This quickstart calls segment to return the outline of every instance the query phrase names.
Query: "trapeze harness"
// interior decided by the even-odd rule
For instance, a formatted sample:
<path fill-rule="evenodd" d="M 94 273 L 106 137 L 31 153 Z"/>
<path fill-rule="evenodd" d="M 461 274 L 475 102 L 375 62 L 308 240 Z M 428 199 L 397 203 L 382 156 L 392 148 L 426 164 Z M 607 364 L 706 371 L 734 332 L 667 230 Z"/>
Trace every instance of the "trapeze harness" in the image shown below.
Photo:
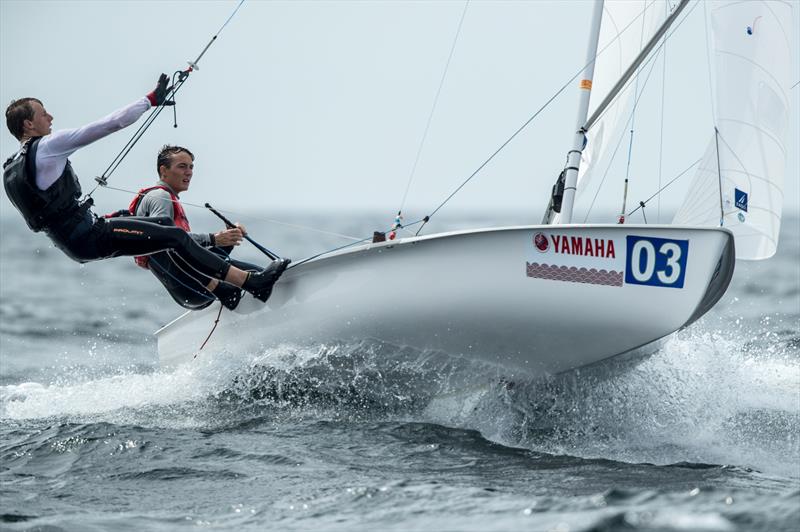
<path fill-rule="evenodd" d="M 197 310 L 207 307 L 219 297 L 220 301 L 226 295 L 218 291 L 226 288 L 219 285 L 213 292 L 207 289 L 208 278 L 198 274 L 193 267 L 178 254 L 168 250 L 150 255 L 135 257 L 137 265 L 150 270 L 153 274 L 164 286 L 173 299 L 180 305 L 191 310 Z M 129 212 L 135 215 L 140 209 L 140 203 L 151 190 L 160 189 L 166 191 L 170 196 L 173 208 L 174 224 L 189 233 L 190 229 L 189 221 L 177 195 L 169 187 L 162 185 L 154 185 L 140 190 L 130 203 Z M 261 268 L 253 264 L 231 258 L 229 254 L 233 251 L 233 246 L 217 246 L 212 243 L 212 247 L 206 249 L 233 266 L 245 271 L 259 271 Z"/>

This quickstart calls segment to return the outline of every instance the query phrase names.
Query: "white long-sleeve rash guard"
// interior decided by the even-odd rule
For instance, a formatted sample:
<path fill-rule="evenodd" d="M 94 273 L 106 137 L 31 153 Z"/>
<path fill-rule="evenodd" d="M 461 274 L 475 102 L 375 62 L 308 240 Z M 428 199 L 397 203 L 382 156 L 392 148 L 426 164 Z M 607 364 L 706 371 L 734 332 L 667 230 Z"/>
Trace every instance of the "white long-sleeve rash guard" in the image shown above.
<path fill-rule="evenodd" d="M 36 185 L 41 190 L 46 190 L 59 178 L 64 170 L 68 157 L 77 150 L 110 134 L 120 130 L 136 122 L 152 105 L 147 97 L 143 97 L 103 118 L 79 128 L 73 129 L 60 130 L 44 137 L 40 140 L 36 154 Z"/>

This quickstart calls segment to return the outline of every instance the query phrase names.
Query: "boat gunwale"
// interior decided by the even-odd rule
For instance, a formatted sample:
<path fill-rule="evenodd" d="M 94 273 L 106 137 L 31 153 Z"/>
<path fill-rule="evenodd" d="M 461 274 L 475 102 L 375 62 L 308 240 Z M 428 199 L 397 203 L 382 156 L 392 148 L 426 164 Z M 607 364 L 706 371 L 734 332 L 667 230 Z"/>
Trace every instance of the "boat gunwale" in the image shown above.
<path fill-rule="evenodd" d="M 680 231 L 720 231 L 727 234 L 730 239 L 734 238 L 732 231 L 725 227 L 696 226 L 663 224 L 622 224 L 606 223 L 604 224 L 546 224 L 491 227 L 458 230 L 432 234 L 402 238 L 380 242 L 371 242 L 327 253 L 304 261 L 300 261 L 295 265 L 290 265 L 287 271 L 296 268 L 311 264 L 317 264 L 321 261 L 366 251 L 384 248 L 388 249 L 398 246 L 412 245 L 420 242 L 467 235 L 497 232 L 526 231 L 539 229 L 544 230 L 553 230 L 557 228 L 572 229 L 578 228 L 595 229 L 666 229 Z M 189 315 L 199 311 L 187 310 L 154 332 L 156 337 L 176 323 Z"/>

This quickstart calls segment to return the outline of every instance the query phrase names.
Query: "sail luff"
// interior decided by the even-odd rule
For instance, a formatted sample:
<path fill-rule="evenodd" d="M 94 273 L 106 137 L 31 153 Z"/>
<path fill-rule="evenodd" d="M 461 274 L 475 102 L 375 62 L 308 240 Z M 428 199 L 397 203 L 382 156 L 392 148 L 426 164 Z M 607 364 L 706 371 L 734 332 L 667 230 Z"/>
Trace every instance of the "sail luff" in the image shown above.
<path fill-rule="evenodd" d="M 651 38 L 631 64 L 612 88 L 605 98 L 598 106 L 590 117 L 583 126 L 584 131 L 588 131 L 592 127 L 608 106 L 614 99 L 628 80 L 636 71 L 641 64 L 649 55 L 652 50 L 688 4 L 690 0 L 681 0 L 681 2 L 667 18 L 662 25 Z"/>
<path fill-rule="evenodd" d="M 594 110 L 641 51 L 643 43 L 647 43 L 670 14 L 672 9 L 665 0 L 605 0 L 600 40 L 601 52 L 597 58 L 590 109 Z M 590 131 L 586 132 L 587 143 L 582 153 L 577 189 L 578 196 L 584 193 L 593 175 L 605 167 L 604 180 L 623 137 L 623 131 L 628 129 L 637 97 L 634 93 L 635 84 L 629 79 L 617 96 L 605 110 Z M 654 56 L 651 51 L 648 61 Z M 595 199 L 599 191 L 599 187 L 595 194 Z"/>
<path fill-rule="evenodd" d="M 718 184 L 719 200 L 720 218 L 719 225 L 724 226 L 724 219 L 725 215 L 724 210 L 724 204 L 722 194 L 723 187 L 722 182 L 721 165 L 720 161 L 719 138 L 720 136 L 718 127 L 715 127 L 714 137 L 716 160 L 717 158 L 717 170 Z"/>

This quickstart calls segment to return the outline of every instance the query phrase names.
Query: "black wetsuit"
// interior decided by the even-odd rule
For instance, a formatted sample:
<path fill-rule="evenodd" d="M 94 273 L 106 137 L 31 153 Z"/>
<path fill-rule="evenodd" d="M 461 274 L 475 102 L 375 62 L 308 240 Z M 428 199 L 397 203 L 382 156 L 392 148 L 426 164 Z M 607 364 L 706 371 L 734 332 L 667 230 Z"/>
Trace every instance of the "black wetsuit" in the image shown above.
<path fill-rule="evenodd" d="M 175 251 L 169 250 L 150 255 L 144 260 L 136 259 L 137 264 L 150 270 L 177 303 L 187 309 L 198 310 L 208 306 L 221 296 L 218 288 L 216 294 L 207 289 L 209 278 L 196 270 Z M 159 181 L 155 186 L 141 189 L 129 206 L 130 212 L 139 217 L 165 217 L 188 232 L 189 236 L 199 244 L 238 268 L 247 271 L 259 271 L 259 266 L 229 258 L 234 246 L 215 246 L 213 234 L 191 232 L 188 219 L 179 202 L 179 198 L 167 183 Z M 230 289 L 225 291 L 223 286 L 223 292 L 230 293 Z"/>
<path fill-rule="evenodd" d="M 163 285 L 175 301 L 186 309 L 197 310 L 207 307 L 217 299 L 206 287 L 209 279 L 197 271 L 177 253 L 171 250 L 149 255 L 148 268 Z M 208 250 L 217 255 L 227 262 L 245 271 L 257 271 L 262 269 L 255 265 L 233 259 L 228 256 L 229 248 L 212 247 Z"/>

